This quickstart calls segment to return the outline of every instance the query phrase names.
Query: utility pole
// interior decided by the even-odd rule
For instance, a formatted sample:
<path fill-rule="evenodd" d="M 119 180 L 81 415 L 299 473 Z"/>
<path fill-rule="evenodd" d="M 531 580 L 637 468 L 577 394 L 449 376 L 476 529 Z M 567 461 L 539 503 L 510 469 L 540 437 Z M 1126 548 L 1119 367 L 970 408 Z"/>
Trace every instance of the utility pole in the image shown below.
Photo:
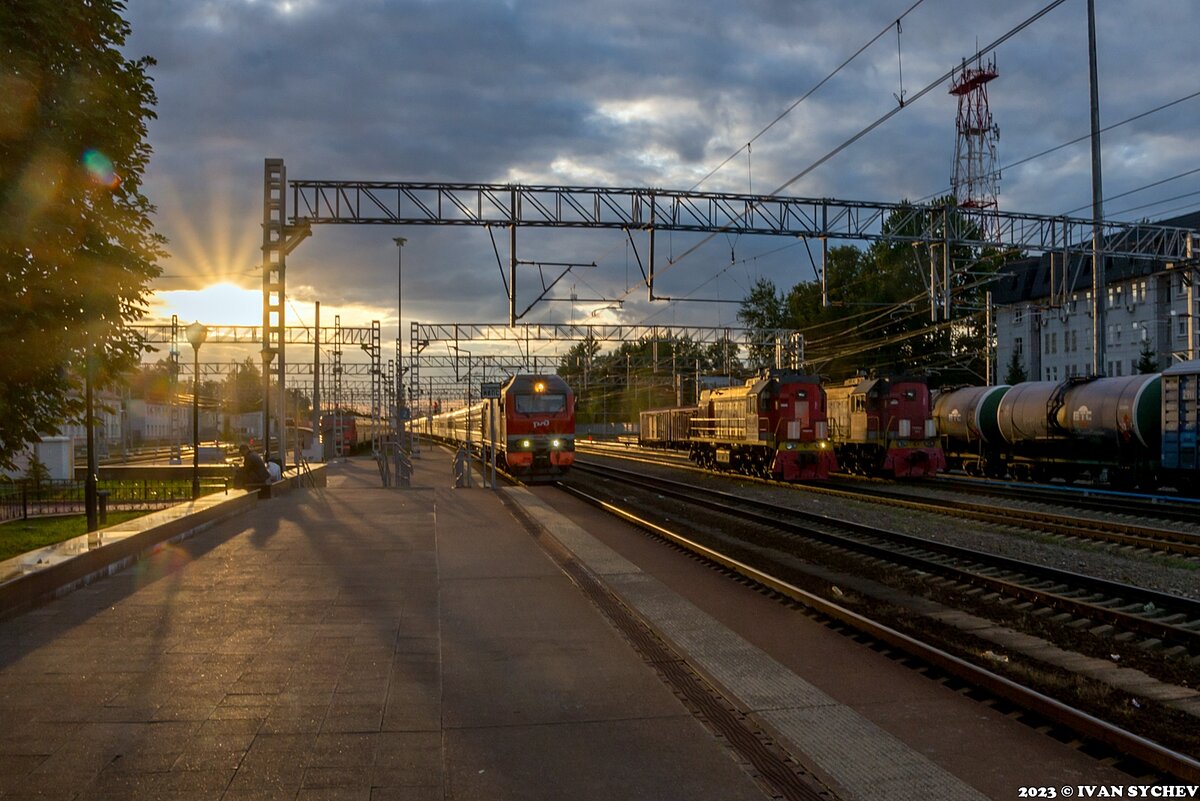
<path fill-rule="evenodd" d="M 1101 224 L 1103 217 L 1101 159 L 1099 133 L 1099 109 L 1095 17 L 1095 0 L 1087 1 L 1091 123 L 1091 137 L 1093 216 L 1092 258 L 1093 262 L 1092 300 L 1093 322 L 1093 360 L 1092 371 L 1095 376 L 1103 374 L 1105 366 L 1105 335 L 1104 331 L 1106 282 L 1104 259 L 1101 250 Z"/>

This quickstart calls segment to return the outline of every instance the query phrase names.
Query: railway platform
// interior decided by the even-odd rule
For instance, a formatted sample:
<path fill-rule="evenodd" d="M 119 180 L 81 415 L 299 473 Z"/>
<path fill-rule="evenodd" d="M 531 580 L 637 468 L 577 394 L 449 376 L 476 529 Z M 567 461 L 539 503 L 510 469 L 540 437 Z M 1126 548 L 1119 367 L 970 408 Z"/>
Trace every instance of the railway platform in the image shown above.
<path fill-rule="evenodd" d="M 773 797 L 817 799 L 970 799 L 1018 797 L 1015 781 L 979 777 L 1005 760 L 979 753 L 970 781 L 939 763 L 935 747 L 915 747 L 808 682 L 587 532 L 595 523 L 574 520 L 526 489 L 455 489 L 450 453 L 426 447 L 406 489 L 382 489 L 374 462 L 356 459 L 329 467 L 326 487 L 275 497 L 68 595 L 0 623 L 0 801 L 15 799 L 573 799 L 758 799 Z M 1065 747 L 1052 770 L 1018 749 L 1010 754 L 1012 774 L 1088 785 L 1118 779 Z M 989 738 L 967 730 L 986 715 L 969 713 L 949 739 Z M 885 716 L 899 716 L 898 700 L 876 687 Z"/>
<path fill-rule="evenodd" d="M 372 461 L 349 461 L 330 468 L 327 487 L 274 498 L 95 583 L 0 623 L 0 799 L 447 799 L 759 799 L 760 788 L 604 620 L 491 491 L 454 490 L 449 456 L 427 448 L 407 490 L 384 490 Z"/>

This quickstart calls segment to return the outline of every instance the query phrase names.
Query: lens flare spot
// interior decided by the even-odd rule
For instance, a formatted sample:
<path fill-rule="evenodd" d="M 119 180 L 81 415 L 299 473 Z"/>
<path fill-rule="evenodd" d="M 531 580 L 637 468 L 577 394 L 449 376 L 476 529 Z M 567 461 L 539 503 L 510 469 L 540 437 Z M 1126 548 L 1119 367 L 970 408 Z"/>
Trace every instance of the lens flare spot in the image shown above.
<path fill-rule="evenodd" d="M 90 149 L 82 156 L 82 163 L 94 183 L 114 190 L 121 182 L 120 177 L 115 173 L 112 161 L 100 151 L 95 149 Z"/>

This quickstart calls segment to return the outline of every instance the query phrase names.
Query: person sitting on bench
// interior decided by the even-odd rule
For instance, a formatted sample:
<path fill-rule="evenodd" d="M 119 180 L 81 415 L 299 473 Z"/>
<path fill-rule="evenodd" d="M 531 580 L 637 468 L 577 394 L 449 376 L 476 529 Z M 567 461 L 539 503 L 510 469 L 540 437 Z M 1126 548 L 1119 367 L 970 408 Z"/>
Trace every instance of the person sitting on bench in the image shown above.
<path fill-rule="evenodd" d="M 270 474 L 262 457 L 243 443 L 239 449 L 243 459 L 243 465 L 237 471 L 235 475 L 235 486 L 250 489 L 257 489 L 271 482 Z"/>

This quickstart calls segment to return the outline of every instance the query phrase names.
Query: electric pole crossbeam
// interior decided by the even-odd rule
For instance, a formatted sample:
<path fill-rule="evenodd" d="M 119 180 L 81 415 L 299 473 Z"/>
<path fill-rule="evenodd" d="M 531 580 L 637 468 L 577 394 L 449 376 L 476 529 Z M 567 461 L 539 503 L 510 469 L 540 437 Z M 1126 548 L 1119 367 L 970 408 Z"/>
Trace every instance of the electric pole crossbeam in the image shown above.
<path fill-rule="evenodd" d="M 982 237 L 975 222 L 950 215 L 948 232 L 901 235 L 883 232 L 883 222 L 896 213 L 899 223 L 893 230 L 926 231 L 930 218 L 941 219 L 942 205 L 861 202 L 826 199 L 621 188 L 292 180 L 294 224 L 352 224 L 505 226 L 659 230 L 706 233 L 720 232 L 869 241 L 943 242 L 946 234 L 960 246 L 1014 248 L 1038 253 L 1061 249 L 1063 228 L 1072 242 L 1090 241 L 1093 220 L 995 210 L 995 236 Z M 1187 229 L 1107 221 L 1101 224 L 1106 254 L 1169 261 L 1183 258 Z"/>
<path fill-rule="evenodd" d="M 346 344 L 366 345 L 371 342 L 372 328 L 325 327 L 319 328 L 319 343 L 314 341 L 314 328 L 305 326 L 285 326 L 283 339 L 287 344 L 332 344 L 336 341 Z M 243 343 L 254 344 L 263 342 L 262 328 L 258 326 L 235 325 L 231 326 L 208 326 L 207 343 L 232 344 Z M 144 325 L 129 326 L 144 342 L 153 344 L 174 342 L 172 324 L 155 325 Z"/>
<path fill-rule="evenodd" d="M 698 344 L 710 344 L 718 342 L 748 342 L 752 340 L 786 338 L 799 333 L 792 329 L 773 329 L 762 331 L 739 327 L 660 326 L 600 324 L 589 325 L 548 323 L 508 325 L 496 323 L 414 324 L 417 328 L 417 336 L 431 344 L 437 342 L 553 342 L 594 340 L 598 342 L 674 341 L 689 340 Z"/>

